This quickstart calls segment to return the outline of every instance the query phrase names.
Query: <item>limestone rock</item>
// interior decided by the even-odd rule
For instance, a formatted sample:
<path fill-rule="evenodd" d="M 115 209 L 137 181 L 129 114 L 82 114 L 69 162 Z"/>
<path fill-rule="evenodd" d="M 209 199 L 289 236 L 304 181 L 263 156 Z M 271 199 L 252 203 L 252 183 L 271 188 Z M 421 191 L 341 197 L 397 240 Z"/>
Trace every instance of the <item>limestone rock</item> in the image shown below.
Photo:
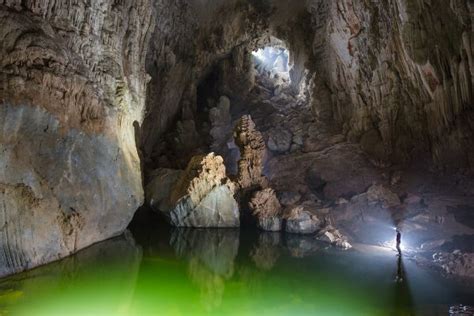
<path fill-rule="evenodd" d="M 225 165 L 230 173 L 235 174 L 237 170 L 236 157 L 238 154 L 238 149 L 233 142 L 232 127 L 230 108 L 230 102 L 229 98 L 225 96 L 221 96 L 217 105 L 209 110 L 209 120 L 211 124 L 210 137 L 211 135 L 211 141 L 210 150 L 220 155 L 224 158 Z"/>
<path fill-rule="evenodd" d="M 255 192 L 249 204 L 249 206 L 252 211 L 253 215 L 257 220 L 257 224 L 260 229 L 267 231 L 280 231 L 282 226 L 281 209 L 282 209 L 278 199 L 273 189 L 269 188 L 259 191 Z"/>
<path fill-rule="evenodd" d="M 463 277 L 474 278 L 474 253 L 463 253 L 458 250 L 454 251 L 450 253 L 442 252 L 433 254 L 433 262 L 447 273 L 459 277 Z"/>
<path fill-rule="evenodd" d="M 292 143 L 292 136 L 291 132 L 285 129 L 277 128 L 275 128 L 270 131 L 269 138 L 267 143 L 268 149 L 274 152 L 281 153 L 283 153 L 289 151 Z"/>
<path fill-rule="evenodd" d="M 238 164 L 238 178 L 237 182 L 242 189 L 246 189 L 258 187 L 263 187 L 267 186 L 265 177 L 263 175 L 263 162 L 266 149 L 262 134 L 256 129 L 255 124 L 250 116 L 246 115 L 241 117 L 234 131 L 234 137 L 236 145 L 239 147 L 241 153 L 241 157 Z"/>
<path fill-rule="evenodd" d="M 162 168 L 153 171 L 150 175 L 151 180 L 150 180 L 145 189 L 146 199 L 151 207 L 156 211 L 167 210 L 172 206 L 168 205 L 169 197 L 174 186 L 183 174 L 183 170 L 167 169 Z"/>
<path fill-rule="evenodd" d="M 216 107 L 214 107 L 210 110 L 209 117 L 212 126 L 225 126 L 230 125 L 231 121 L 230 108 L 230 101 L 228 97 L 226 96 L 221 96 L 218 103 Z"/>
<path fill-rule="evenodd" d="M 312 234 L 318 232 L 322 228 L 322 224 L 321 220 L 316 217 L 318 216 L 313 215 L 307 211 L 305 211 L 303 207 L 294 207 L 286 216 L 286 231 L 290 233 L 301 234 Z"/>
<path fill-rule="evenodd" d="M 300 201 L 301 199 L 301 194 L 300 194 L 297 192 L 285 191 L 280 194 L 279 199 L 282 205 L 287 206 L 293 205 Z"/>
<path fill-rule="evenodd" d="M 212 153 L 206 156 L 196 156 L 192 158 L 187 167 L 171 190 L 167 203 L 171 208 L 160 210 L 169 220 L 172 225 L 180 227 L 239 227 L 239 209 L 237 203 L 234 198 L 234 185 L 226 176 L 226 170 L 221 157 Z"/>
<path fill-rule="evenodd" d="M 146 89 L 149 77 L 145 70 L 146 52 L 155 21 L 153 2 L 148 0 L 132 1 L 47 1 L 23 2 L 14 0 L 0 2 L 0 127 L 0 275 L 17 272 L 65 257 L 95 243 L 123 233 L 137 208 L 143 203 L 143 192 L 140 160 L 136 141 L 143 117 Z"/>
<path fill-rule="evenodd" d="M 399 206 L 401 203 L 398 195 L 393 192 L 389 189 L 382 185 L 372 185 L 367 192 L 367 196 L 369 204 L 376 204 L 380 203 L 383 208 L 389 208 Z"/>
<path fill-rule="evenodd" d="M 333 226 L 329 225 L 325 227 L 323 231 L 319 233 L 318 239 L 322 241 L 324 241 L 339 248 L 346 250 L 347 250 L 353 247 L 352 246 L 348 241 L 347 237 L 341 234 L 339 230 L 335 229 Z"/>

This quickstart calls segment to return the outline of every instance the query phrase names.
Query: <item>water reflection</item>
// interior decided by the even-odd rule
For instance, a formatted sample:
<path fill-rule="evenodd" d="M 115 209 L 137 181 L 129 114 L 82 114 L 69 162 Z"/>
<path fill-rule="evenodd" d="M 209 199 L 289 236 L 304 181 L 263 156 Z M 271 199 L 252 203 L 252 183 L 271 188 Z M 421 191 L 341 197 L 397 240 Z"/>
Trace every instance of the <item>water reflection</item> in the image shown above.
<path fill-rule="evenodd" d="M 137 276 L 142 255 L 141 248 L 136 245 L 130 234 L 103 242 L 86 249 L 74 256 L 0 281 L 0 315 L 128 315 L 133 296 L 133 291 Z"/>
<path fill-rule="evenodd" d="M 286 247 L 292 257 L 299 258 L 303 258 L 311 255 L 319 251 L 325 247 L 327 247 L 327 244 L 321 242 L 315 239 L 313 236 L 303 235 L 288 234 L 286 237 Z"/>
<path fill-rule="evenodd" d="M 188 261 L 188 274 L 191 281 L 199 288 L 201 297 L 201 303 L 207 311 L 213 310 L 221 305 L 225 287 L 225 281 L 230 279 L 234 274 L 234 266 L 239 247 L 239 230 L 231 229 L 205 230 L 207 229 L 175 229 L 172 233 L 170 243 L 175 250 L 177 256 Z"/>
<path fill-rule="evenodd" d="M 399 310 L 400 315 L 414 315 L 415 307 L 413 303 L 412 296 L 408 281 L 405 274 L 405 269 L 403 259 L 400 251 L 400 255 L 396 256 L 397 268 L 397 274 L 395 280 L 396 285 L 394 287 L 394 306 L 403 306 L 403 309 Z"/>
<path fill-rule="evenodd" d="M 469 303 L 474 291 L 459 288 L 457 284 L 444 281 L 414 265 L 403 257 L 398 258 L 391 252 L 362 251 L 356 247 L 350 251 L 340 251 L 330 247 L 310 236 L 235 230 L 176 229 L 169 230 L 144 231 L 142 237 L 136 233 L 140 248 L 129 238 L 120 238 L 96 245 L 68 259 L 8 279 L 0 280 L 0 315 L 171 315 L 299 315 L 303 314 L 336 315 L 426 315 L 447 314 L 450 305 Z M 397 272 L 403 275 L 402 282 L 394 282 Z"/>
<path fill-rule="evenodd" d="M 268 271 L 272 269 L 276 263 L 281 254 L 281 233 L 263 232 L 258 236 L 258 240 L 250 254 L 251 257 L 257 268 L 263 270 Z"/>

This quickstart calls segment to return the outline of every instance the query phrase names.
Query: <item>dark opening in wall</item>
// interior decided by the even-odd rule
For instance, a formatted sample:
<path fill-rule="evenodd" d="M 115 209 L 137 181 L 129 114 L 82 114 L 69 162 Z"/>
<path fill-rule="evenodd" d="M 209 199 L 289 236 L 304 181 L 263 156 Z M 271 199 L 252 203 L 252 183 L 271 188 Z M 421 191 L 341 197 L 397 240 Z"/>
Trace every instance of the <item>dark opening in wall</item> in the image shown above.
<path fill-rule="evenodd" d="M 208 103 L 211 98 L 215 100 L 219 98 L 218 91 L 218 86 L 220 78 L 218 66 L 211 69 L 211 70 L 198 85 L 197 90 L 197 104 L 196 108 L 199 115 L 205 112 L 206 107 L 208 107 Z"/>

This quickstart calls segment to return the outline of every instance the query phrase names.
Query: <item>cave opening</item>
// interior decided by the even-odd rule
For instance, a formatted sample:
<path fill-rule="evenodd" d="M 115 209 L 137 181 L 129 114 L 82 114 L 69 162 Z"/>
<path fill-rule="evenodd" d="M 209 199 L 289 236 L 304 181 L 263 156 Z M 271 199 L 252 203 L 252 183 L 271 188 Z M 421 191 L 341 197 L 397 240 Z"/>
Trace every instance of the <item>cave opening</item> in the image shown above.
<path fill-rule="evenodd" d="M 289 50 L 285 47 L 273 46 L 266 46 L 266 47 L 258 49 L 252 52 L 253 59 L 257 70 L 260 73 L 267 72 L 269 77 L 276 79 L 276 80 L 280 78 L 284 81 L 289 83 L 290 82 L 290 63 L 289 65 L 290 54 Z"/>

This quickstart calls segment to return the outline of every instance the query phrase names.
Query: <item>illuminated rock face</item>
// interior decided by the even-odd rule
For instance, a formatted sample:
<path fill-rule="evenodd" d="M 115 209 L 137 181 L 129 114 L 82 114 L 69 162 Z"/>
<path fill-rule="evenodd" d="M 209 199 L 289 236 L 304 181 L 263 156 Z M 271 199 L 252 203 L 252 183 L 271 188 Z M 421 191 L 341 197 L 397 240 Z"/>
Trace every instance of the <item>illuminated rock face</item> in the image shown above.
<path fill-rule="evenodd" d="M 250 116 L 244 116 L 240 118 L 235 129 L 234 134 L 235 141 L 240 150 L 241 154 L 238 164 L 238 183 L 241 190 L 251 190 L 253 189 L 267 186 L 267 181 L 263 174 L 263 163 L 266 149 L 264 140 L 260 132 L 256 129 L 255 124 Z"/>
<path fill-rule="evenodd" d="M 204 156 L 196 156 L 192 158 L 185 171 L 181 172 L 179 177 L 171 187 L 168 196 L 163 196 L 162 201 L 158 201 L 157 210 L 162 212 L 173 226 L 182 227 L 238 227 L 240 223 L 240 215 L 238 206 L 234 196 L 234 185 L 226 176 L 226 171 L 222 157 L 211 154 Z M 154 190 L 161 191 L 166 190 L 166 188 L 155 187 Z"/>
<path fill-rule="evenodd" d="M 135 128 L 141 123 L 147 77 L 145 70 L 145 54 L 154 18 L 151 1 L 123 1 L 119 3 L 108 1 L 33 1 L 0 1 L 0 126 L 0 276 L 16 272 L 64 257 L 94 243 L 123 233 L 135 211 L 144 202 L 139 157 L 135 143 Z"/>

